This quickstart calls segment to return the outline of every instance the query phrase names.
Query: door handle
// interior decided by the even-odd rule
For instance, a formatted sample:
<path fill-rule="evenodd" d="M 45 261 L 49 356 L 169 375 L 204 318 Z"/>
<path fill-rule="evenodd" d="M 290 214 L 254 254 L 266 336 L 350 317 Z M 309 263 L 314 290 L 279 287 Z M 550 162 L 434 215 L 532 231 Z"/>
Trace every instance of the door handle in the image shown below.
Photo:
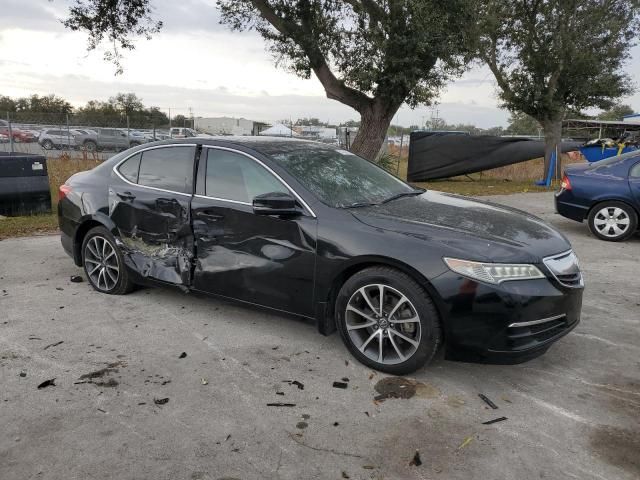
<path fill-rule="evenodd" d="M 196 214 L 197 217 L 202 217 L 211 220 L 221 220 L 225 217 L 222 215 L 215 213 L 211 210 L 201 210 L 203 211 L 198 211 Z"/>
<path fill-rule="evenodd" d="M 131 200 L 135 199 L 135 195 L 134 195 L 127 191 L 128 192 L 116 193 L 116 194 L 118 197 L 124 200 Z"/>

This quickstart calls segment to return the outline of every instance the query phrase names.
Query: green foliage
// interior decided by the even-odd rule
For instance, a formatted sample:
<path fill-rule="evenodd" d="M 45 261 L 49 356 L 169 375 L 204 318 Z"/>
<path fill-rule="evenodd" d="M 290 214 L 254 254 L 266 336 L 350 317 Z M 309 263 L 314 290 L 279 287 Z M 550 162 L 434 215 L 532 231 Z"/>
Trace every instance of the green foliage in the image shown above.
<path fill-rule="evenodd" d="M 605 111 L 604 111 L 597 116 L 597 119 L 604 120 L 618 121 L 622 120 L 624 116 L 628 115 L 632 115 L 635 113 L 632 107 L 628 105 L 624 104 L 617 104 Z"/>
<path fill-rule="evenodd" d="M 162 22 L 156 22 L 152 20 L 151 15 L 152 10 L 149 0 L 76 0 L 75 4 L 69 8 L 69 15 L 63 22 L 64 26 L 74 31 L 85 31 L 89 34 L 88 50 L 94 50 L 105 40 L 110 48 L 105 51 L 104 56 L 105 60 L 113 63 L 116 67 L 116 74 L 121 74 L 123 70 L 121 63 L 122 57 L 120 50 L 131 50 L 135 48 L 133 38 L 142 36 L 150 39 L 152 35 L 159 32 L 162 27 Z"/>
<path fill-rule="evenodd" d="M 506 133 L 510 135 L 516 135 L 535 136 L 539 135 L 541 127 L 538 121 L 526 114 L 518 112 L 513 112 L 509 119 L 509 124 L 507 128 Z"/>
<path fill-rule="evenodd" d="M 432 0 L 375 1 L 369 0 L 358 1 L 322 0 L 311 1 L 277 0 L 268 1 L 218 0 L 223 22 L 235 30 L 254 29 L 262 35 L 278 64 L 305 78 L 330 65 L 342 85 L 376 98 L 383 97 L 391 103 L 400 105 L 404 101 L 411 106 L 431 101 L 450 75 L 459 73 L 465 64 L 468 24 L 470 20 L 468 4 L 463 0 L 451 0 L 447 2 Z M 352 106 L 356 108 L 358 99 L 353 97 Z"/>
<path fill-rule="evenodd" d="M 478 3 L 478 55 L 494 72 L 499 88 L 499 94 L 505 108 L 527 114 L 541 122 L 560 122 L 569 108 L 579 110 L 590 107 L 609 108 L 617 98 L 629 94 L 632 90 L 631 79 L 620 70 L 628 59 L 640 25 L 638 0 L 490 0 Z"/>
<path fill-rule="evenodd" d="M 385 152 L 378 157 L 377 164 L 384 169 L 390 172 L 395 173 L 397 170 L 400 159 L 398 156 Z"/>

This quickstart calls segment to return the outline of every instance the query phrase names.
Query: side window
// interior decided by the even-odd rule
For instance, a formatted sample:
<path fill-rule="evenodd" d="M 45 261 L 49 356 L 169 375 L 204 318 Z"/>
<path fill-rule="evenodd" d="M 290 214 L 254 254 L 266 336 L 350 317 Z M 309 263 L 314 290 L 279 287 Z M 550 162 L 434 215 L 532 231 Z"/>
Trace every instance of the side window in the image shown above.
<path fill-rule="evenodd" d="M 638 162 L 630 169 L 629 176 L 632 178 L 640 178 L 640 162 Z"/>
<path fill-rule="evenodd" d="M 140 163 L 138 182 L 141 185 L 184 193 L 192 193 L 193 167 L 195 152 L 195 147 L 191 146 L 179 146 L 177 147 L 169 147 L 159 148 L 143 151 Z"/>
<path fill-rule="evenodd" d="M 253 198 L 257 195 L 274 192 L 281 192 L 288 193 L 287 188 L 271 173 L 253 159 L 241 154 L 223 150 L 207 149 L 205 192 L 207 196 L 248 203 L 252 203 Z"/>
<path fill-rule="evenodd" d="M 122 176 L 132 183 L 138 183 L 138 175 L 141 157 L 141 153 L 139 153 L 131 157 L 121 164 L 118 170 Z"/>

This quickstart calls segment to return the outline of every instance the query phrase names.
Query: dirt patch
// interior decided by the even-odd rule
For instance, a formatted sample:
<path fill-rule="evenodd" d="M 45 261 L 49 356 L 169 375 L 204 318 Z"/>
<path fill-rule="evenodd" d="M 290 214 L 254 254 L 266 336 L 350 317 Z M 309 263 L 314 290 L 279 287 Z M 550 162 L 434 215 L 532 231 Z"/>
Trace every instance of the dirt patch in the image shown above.
<path fill-rule="evenodd" d="M 85 383 L 90 383 L 100 387 L 107 387 L 111 388 L 116 387 L 120 384 L 113 378 L 104 379 L 104 377 L 119 372 L 119 367 L 127 366 L 122 362 L 109 363 L 105 368 L 84 374 L 79 377 L 78 384 Z"/>
<path fill-rule="evenodd" d="M 596 456 L 600 457 L 610 464 L 631 473 L 635 478 L 640 478 L 640 429 L 633 430 L 604 425 L 596 428 L 590 437 L 590 447 L 592 451 Z"/>
<path fill-rule="evenodd" d="M 429 384 L 419 382 L 415 380 L 402 377 L 386 377 L 377 382 L 374 388 L 379 394 L 374 399 L 378 401 L 390 398 L 407 399 L 415 397 L 424 398 L 435 398 L 441 393 L 437 388 Z"/>

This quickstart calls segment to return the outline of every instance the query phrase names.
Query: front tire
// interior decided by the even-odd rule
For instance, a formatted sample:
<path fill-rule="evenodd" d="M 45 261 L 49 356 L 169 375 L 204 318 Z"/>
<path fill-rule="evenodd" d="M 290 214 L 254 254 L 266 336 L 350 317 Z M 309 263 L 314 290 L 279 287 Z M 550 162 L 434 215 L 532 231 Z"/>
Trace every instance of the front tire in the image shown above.
<path fill-rule="evenodd" d="M 588 217 L 588 225 L 591 231 L 597 238 L 607 241 L 624 241 L 636 232 L 638 225 L 638 216 L 634 209 L 625 203 L 616 201 L 607 201 L 594 206 L 591 210 Z"/>
<path fill-rule="evenodd" d="M 432 360 L 442 340 L 442 335 L 439 317 L 431 297 L 416 281 L 404 273 L 395 269 L 383 266 L 367 268 L 357 273 L 347 280 L 339 292 L 335 306 L 337 326 L 343 341 L 349 350 L 361 363 L 380 371 L 397 375 L 412 373 Z"/>
<path fill-rule="evenodd" d="M 113 236 L 105 227 L 95 227 L 88 232 L 83 241 L 82 248 L 82 257 L 85 273 L 89 282 L 94 289 L 102 293 L 117 295 L 122 295 L 130 292 L 135 287 L 124 264 L 124 258 L 120 250 L 117 246 Z"/>
<path fill-rule="evenodd" d="M 48 150 L 52 150 L 54 147 L 54 145 L 52 141 L 47 139 L 48 140 L 44 140 L 41 145 L 42 145 L 43 149 Z"/>

